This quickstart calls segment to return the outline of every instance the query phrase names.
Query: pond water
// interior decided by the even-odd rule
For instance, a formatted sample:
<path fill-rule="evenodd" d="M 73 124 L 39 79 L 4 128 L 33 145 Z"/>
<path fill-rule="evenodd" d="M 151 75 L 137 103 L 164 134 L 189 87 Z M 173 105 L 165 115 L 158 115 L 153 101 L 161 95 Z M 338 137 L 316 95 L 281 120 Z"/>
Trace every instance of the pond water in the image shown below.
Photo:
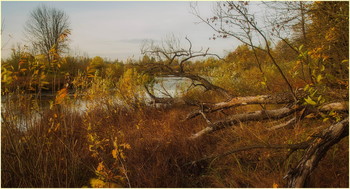
<path fill-rule="evenodd" d="M 170 97 L 167 95 L 170 95 L 172 97 L 177 97 L 182 96 L 187 89 L 191 85 L 192 81 L 190 79 L 182 77 L 168 76 L 170 77 L 157 77 L 155 78 L 156 82 L 154 86 L 153 85 L 154 94 L 155 96 L 160 97 Z"/>
<path fill-rule="evenodd" d="M 40 121 L 41 115 L 43 112 L 49 110 L 50 106 L 50 101 L 54 101 L 55 95 L 47 93 L 42 95 L 41 99 L 38 103 L 36 108 L 28 114 L 28 112 L 21 111 L 20 104 L 16 105 L 19 102 L 18 99 L 7 96 L 2 96 L 1 99 L 2 106 L 1 107 L 1 112 L 6 114 L 2 114 L 0 118 L 2 123 L 5 120 L 10 120 L 20 128 L 23 129 L 28 128 L 27 123 L 35 124 L 35 122 Z M 153 86 L 153 92 L 155 96 L 160 97 L 177 97 L 182 96 L 191 84 L 191 80 L 186 78 L 180 77 L 169 76 L 167 77 L 159 77 L 155 78 L 155 82 Z M 95 102 L 93 101 L 89 101 L 83 98 L 79 98 L 73 101 L 65 108 L 72 112 L 78 112 L 82 114 L 95 104 L 99 99 Z M 111 102 L 115 103 L 120 104 L 120 100 L 114 94 L 107 98 Z M 10 115 L 6 113 L 11 113 L 11 117 L 16 117 L 16 119 L 6 118 L 4 120 L 3 115 Z M 150 103 L 151 98 L 145 93 L 146 98 L 145 101 Z M 13 103 L 11 106 L 7 106 L 8 102 Z M 8 107 L 15 107 L 12 109 L 8 109 Z M 70 94 L 68 95 L 72 97 L 74 95 Z M 84 96 L 84 94 L 81 95 Z"/>

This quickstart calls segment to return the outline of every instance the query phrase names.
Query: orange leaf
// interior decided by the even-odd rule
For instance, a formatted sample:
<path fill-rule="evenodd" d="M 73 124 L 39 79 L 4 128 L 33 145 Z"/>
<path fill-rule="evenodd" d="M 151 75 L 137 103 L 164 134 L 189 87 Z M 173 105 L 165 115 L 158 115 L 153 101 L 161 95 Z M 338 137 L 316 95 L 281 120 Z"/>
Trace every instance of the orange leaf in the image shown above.
<path fill-rule="evenodd" d="M 278 184 L 277 183 L 273 183 L 273 188 L 278 188 Z"/>
<path fill-rule="evenodd" d="M 59 90 L 57 93 L 55 101 L 55 104 L 61 104 L 66 96 L 67 96 L 68 92 L 67 88 L 62 88 L 64 89 Z"/>

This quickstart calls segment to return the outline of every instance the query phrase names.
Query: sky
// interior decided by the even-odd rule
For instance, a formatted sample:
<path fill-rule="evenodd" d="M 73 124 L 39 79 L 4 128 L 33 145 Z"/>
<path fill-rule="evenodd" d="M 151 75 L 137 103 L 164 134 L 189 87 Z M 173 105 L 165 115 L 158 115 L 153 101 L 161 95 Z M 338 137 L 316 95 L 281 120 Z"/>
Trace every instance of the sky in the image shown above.
<path fill-rule="evenodd" d="M 234 50 L 238 43 L 232 39 L 224 39 L 208 40 L 215 33 L 212 29 L 203 23 L 198 23 L 200 20 L 192 14 L 189 1 L 139 1 L 137 2 L 129 1 L 44 1 L 1 1 L 2 41 L 2 47 L 1 54 L 2 58 L 10 57 L 11 49 L 19 43 L 23 45 L 27 44 L 24 35 L 24 26 L 29 17 L 31 11 L 42 4 L 62 10 L 69 16 L 71 29 L 70 42 L 70 54 L 75 55 L 82 56 L 86 55 L 90 57 L 98 56 L 110 60 L 125 60 L 129 58 L 136 59 L 141 58 L 141 47 L 145 40 L 161 41 L 171 34 L 180 39 L 186 49 L 187 47 L 185 37 L 187 36 L 192 42 L 194 50 L 210 48 L 209 52 L 224 56 L 230 51 Z M 215 2 L 204 2 L 198 2 L 200 14 L 204 17 L 210 17 Z"/>

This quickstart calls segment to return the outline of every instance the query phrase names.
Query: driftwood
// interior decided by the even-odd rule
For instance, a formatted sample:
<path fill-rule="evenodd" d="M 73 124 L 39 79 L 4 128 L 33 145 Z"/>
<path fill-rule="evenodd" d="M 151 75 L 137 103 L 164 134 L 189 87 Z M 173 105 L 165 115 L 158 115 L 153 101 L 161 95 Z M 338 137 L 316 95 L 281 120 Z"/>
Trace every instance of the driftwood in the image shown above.
<path fill-rule="evenodd" d="M 310 175 L 315 168 L 319 162 L 325 155 L 328 150 L 335 144 L 339 142 L 344 137 L 348 136 L 349 132 L 349 118 L 347 118 L 342 121 L 329 127 L 320 133 L 318 137 L 314 141 L 307 149 L 296 167 L 290 170 L 285 177 L 287 179 L 287 187 L 294 187 L 298 188 L 305 187 L 305 184 Z"/>

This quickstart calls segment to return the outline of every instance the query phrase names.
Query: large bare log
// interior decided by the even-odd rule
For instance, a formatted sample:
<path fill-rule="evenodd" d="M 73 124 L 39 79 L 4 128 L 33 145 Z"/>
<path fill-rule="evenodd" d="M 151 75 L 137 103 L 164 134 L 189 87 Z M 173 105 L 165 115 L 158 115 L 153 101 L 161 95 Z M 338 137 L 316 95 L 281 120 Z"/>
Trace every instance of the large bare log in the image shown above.
<path fill-rule="evenodd" d="M 202 109 L 204 110 L 196 110 L 190 113 L 186 116 L 185 120 L 188 120 L 194 118 L 199 115 L 200 115 L 200 111 L 203 111 L 203 113 L 210 113 L 226 109 L 252 104 L 285 104 L 294 102 L 293 97 L 288 93 L 277 93 L 279 94 L 269 95 L 248 96 L 244 97 L 235 97 L 228 101 L 211 104 L 209 103 L 202 103 Z M 349 104 L 347 100 L 342 102 L 336 102 L 330 103 L 323 105 L 318 108 L 319 111 L 348 111 Z M 302 99 L 306 95 L 304 91 L 300 89 L 296 93 L 297 99 Z"/>
<path fill-rule="evenodd" d="M 285 94 L 269 95 L 248 96 L 244 97 L 235 97 L 230 100 L 225 102 L 215 103 L 214 104 L 204 103 L 202 105 L 204 114 L 205 113 L 210 113 L 221 110 L 250 104 L 283 104 L 290 103 L 294 101 L 291 95 L 284 93 Z M 201 110 L 197 110 L 187 115 L 186 120 L 191 119 L 199 115 Z"/>
<path fill-rule="evenodd" d="M 349 109 L 349 103 L 345 101 L 343 102 L 336 102 L 323 105 L 318 109 L 321 111 L 348 111 Z"/>
<path fill-rule="evenodd" d="M 326 153 L 332 146 L 340 141 L 344 137 L 348 136 L 349 130 L 349 118 L 347 118 L 342 121 L 329 127 L 321 132 L 318 137 L 307 149 L 296 167 L 296 168 L 290 170 L 285 177 L 288 179 L 287 183 L 287 187 L 294 187 L 298 188 L 305 187 L 305 184 L 312 172 L 318 164 L 320 160 L 324 157 Z"/>
<path fill-rule="evenodd" d="M 207 127 L 193 135 L 191 138 L 197 138 L 205 134 L 213 132 L 227 127 L 232 126 L 240 122 L 256 121 L 260 121 L 268 119 L 280 119 L 292 114 L 293 113 L 301 109 L 303 107 L 298 105 L 295 105 L 291 107 L 286 107 L 278 109 L 272 110 L 263 110 L 247 113 L 241 114 L 237 114 L 229 116 L 226 119 L 217 121 L 210 124 Z"/>
<path fill-rule="evenodd" d="M 202 108 L 204 113 L 211 113 L 213 112 L 231 108 L 245 105 L 254 104 L 286 104 L 295 102 L 294 98 L 290 93 L 286 92 L 281 92 L 283 93 L 279 93 L 268 95 L 259 95 L 255 96 L 237 97 L 232 98 L 229 100 L 224 102 L 214 103 L 204 103 L 202 104 Z M 303 98 L 307 95 L 302 88 L 301 88 L 297 90 L 296 89 L 295 94 L 298 99 L 302 99 Z M 187 115 L 186 120 L 191 119 L 199 115 L 200 115 L 199 110 L 197 110 Z"/>

